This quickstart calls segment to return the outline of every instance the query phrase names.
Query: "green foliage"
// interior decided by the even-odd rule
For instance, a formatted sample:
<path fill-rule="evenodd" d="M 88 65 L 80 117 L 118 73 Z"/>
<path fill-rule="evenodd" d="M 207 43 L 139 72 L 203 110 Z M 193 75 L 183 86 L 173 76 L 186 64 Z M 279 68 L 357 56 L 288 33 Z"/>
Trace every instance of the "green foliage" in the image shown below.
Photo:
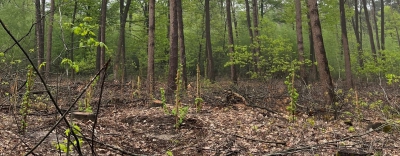
<path fill-rule="evenodd" d="M 172 151 L 168 150 L 166 153 L 166 155 L 170 156 L 174 156 L 173 155 Z"/>
<path fill-rule="evenodd" d="M 286 79 L 284 83 L 287 85 L 288 92 L 291 100 L 290 101 L 289 106 L 286 107 L 287 110 L 291 113 L 292 117 L 292 119 L 290 119 L 294 122 L 295 121 L 295 117 L 296 105 L 299 95 L 296 88 L 294 87 L 295 73 L 296 69 L 295 64 L 295 62 L 292 62 L 291 64 L 291 68 L 288 70 L 292 72 L 286 77 Z"/>
<path fill-rule="evenodd" d="M 61 66 L 65 68 L 67 72 L 69 69 L 73 69 L 77 74 L 79 71 L 79 67 L 76 63 L 71 61 L 70 59 L 64 58 L 61 62 Z"/>
<path fill-rule="evenodd" d="M 34 80 L 36 76 L 33 68 L 31 65 L 28 65 L 28 69 L 26 79 L 26 90 L 23 96 L 20 112 L 22 116 L 22 122 L 21 120 L 22 125 L 21 128 L 22 132 L 25 132 L 27 125 L 27 118 L 31 105 L 31 101 L 29 97 L 31 93 L 30 93 L 34 85 Z"/>
<path fill-rule="evenodd" d="M 67 143 L 71 140 L 66 139 L 69 138 L 70 138 L 71 133 L 71 129 L 69 128 L 65 130 L 65 134 L 66 134 L 67 138 L 65 138 L 62 143 L 53 143 L 53 145 L 57 150 L 61 150 L 62 152 L 67 153 L 67 152 L 72 150 L 75 145 L 76 147 L 79 141 L 79 146 L 82 146 L 83 141 L 84 142 L 82 138 L 79 138 L 82 136 L 80 127 L 78 125 L 74 124 L 72 124 L 72 128 L 74 133 L 79 137 L 78 140 L 74 140 L 73 139 L 72 144 Z"/>
<path fill-rule="evenodd" d="M 348 129 L 348 132 L 352 133 L 355 132 L 355 128 L 352 126 L 351 125 Z"/>

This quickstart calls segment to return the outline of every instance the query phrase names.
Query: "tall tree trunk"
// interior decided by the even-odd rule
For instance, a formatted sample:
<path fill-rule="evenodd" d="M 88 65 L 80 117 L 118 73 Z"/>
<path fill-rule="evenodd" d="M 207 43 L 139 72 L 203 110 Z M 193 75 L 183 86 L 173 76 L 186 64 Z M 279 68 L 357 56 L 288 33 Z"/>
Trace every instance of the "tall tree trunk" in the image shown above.
<path fill-rule="evenodd" d="M 43 63 L 44 55 L 44 45 L 43 41 L 44 36 L 43 27 L 43 22 L 41 10 L 41 1 L 39 0 L 35 0 L 36 21 L 35 29 L 36 41 L 36 49 L 38 56 L 37 54 L 38 60 L 37 68 L 38 67 Z M 40 73 L 42 71 L 40 67 L 39 70 Z"/>
<path fill-rule="evenodd" d="M 372 6 L 372 11 L 371 15 L 372 15 L 375 28 L 375 37 L 377 41 L 377 46 L 379 51 L 381 47 L 380 44 L 379 36 L 378 31 L 377 19 L 376 16 L 377 16 L 376 12 L 376 8 L 374 0 L 371 0 Z"/>
<path fill-rule="evenodd" d="M 226 4 L 227 22 L 228 31 L 229 45 L 229 51 L 232 55 L 234 52 L 234 41 L 232 25 L 231 14 L 231 0 L 226 0 Z M 234 65 L 234 64 L 230 66 L 231 74 L 231 79 L 234 84 L 237 84 L 238 79 L 236 71 L 237 69 L 237 65 Z M 231 61 L 233 61 L 233 57 L 232 56 L 230 57 Z"/>
<path fill-rule="evenodd" d="M 117 53 L 115 57 L 114 68 L 114 80 L 116 80 L 120 79 L 120 81 L 123 85 L 125 82 L 125 58 L 125 49 L 126 51 L 125 42 L 125 32 L 126 22 L 129 10 L 130 4 L 131 4 L 131 0 L 127 0 L 126 5 L 124 0 L 120 0 L 120 22 L 119 37 L 118 42 Z"/>
<path fill-rule="evenodd" d="M 382 0 L 380 0 L 381 4 L 381 49 L 384 50 L 385 50 L 385 38 L 384 27 L 384 23 L 385 22 L 384 18 L 385 20 L 384 15 L 384 1 Z"/>
<path fill-rule="evenodd" d="M 155 37 L 155 0 L 149 0 L 149 22 L 148 41 L 148 60 L 147 62 L 148 66 L 147 70 L 148 92 L 151 97 L 154 93 L 154 80 L 155 82 L 154 73 L 154 57 L 155 41 L 154 43 Z"/>
<path fill-rule="evenodd" d="M 400 48 L 400 36 L 398 31 L 398 27 L 397 26 L 395 27 L 396 33 L 396 34 L 399 46 Z"/>
<path fill-rule="evenodd" d="M 169 95 L 173 95 L 173 91 L 176 90 L 177 86 L 175 82 L 175 79 L 177 75 L 178 63 L 178 28 L 177 11 L 176 0 L 169 0 L 170 23 L 170 48 L 169 63 L 168 82 L 167 94 Z"/>
<path fill-rule="evenodd" d="M 237 17 L 236 19 L 236 13 L 235 9 L 236 11 L 235 6 L 233 1 L 231 4 L 233 21 L 235 29 L 235 36 L 238 42 L 239 38 L 238 27 Z"/>
<path fill-rule="evenodd" d="M 48 31 L 47 44 L 46 61 L 46 77 L 48 80 L 50 75 L 51 59 L 52 41 L 53 24 L 54 16 L 55 3 L 54 0 L 51 0 L 50 3 L 50 10 L 49 24 Z"/>
<path fill-rule="evenodd" d="M 351 88 L 353 88 L 353 83 L 351 70 L 350 53 L 348 42 L 347 32 L 346 23 L 345 9 L 344 4 L 345 6 L 345 0 L 339 0 L 340 14 L 340 19 L 342 38 L 342 44 L 344 55 L 345 66 L 346 82 L 346 87 Z"/>
<path fill-rule="evenodd" d="M 247 25 L 249 33 L 251 43 L 254 43 L 254 37 L 251 23 L 250 10 L 249 0 L 245 0 L 245 4 L 246 14 Z M 256 50 L 253 48 L 251 48 L 252 52 L 252 58 L 254 63 L 256 64 Z M 254 64 L 253 69 L 256 69 L 256 65 L 255 66 Z"/>
<path fill-rule="evenodd" d="M 317 2 L 317 0 L 309 0 L 308 3 L 310 17 L 312 30 L 313 34 L 314 47 L 318 65 L 318 69 L 321 82 L 324 87 L 323 89 L 324 91 L 325 100 L 326 104 L 331 105 L 336 101 L 334 98 L 335 97 L 334 92 L 334 88 L 329 68 L 325 50 L 324 45 L 319 17 Z"/>
<path fill-rule="evenodd" d="M 368 12 L 366 0 L 362 0 L 364 9 L 365 17 L 366 25 L 367 23 L 368 32 L 370 43 L 372 53 L 375 63 L 377 60 L 377 55 L 374 41 L 373 37 L 373 33 L 371 24 L 369 18 L 369 14 Z"/>
<path fill-rule="evenodd" d="M 205 0 L 205 20 L 205 24 L 206 42 L 207 60 L 207 74 L 208 78 L 211 82 L 215 82 L 214 65 L 212 51 L 211 39 L 210 26 L 210 16 L 209 1 L 211 0 Z"/>
<path fill-rule="evenodd" d="M 69 54 L 69 56 L 67 56 L 73 63 L 74 59 L 74 37 L 75 35 L 72 31 L 70 41 L 71 42 L 71 46 Z M 75 24 L 77 9 L 78 5 L 77 7 L 78 1 L 75 1 L 74 5 L 74 9 L 72 17 L 72 19 L 71 23 L 74 24 Z M 71 75 L 72 75 L 72 79 L 76 78 L 75 77 L 75 72 L 76 71 L 72 70 Z M 73 25 L 70 26 L 73 27 Z"/>
<path fill-rule="evenodd" d="M 182 4 L 181 0 L 176 0 L 177 6 L 177 11 L 178 29 L 178 38 L 180 54 L 180 60 L 182 67 L 182 72 L 183 88 L 187 89 L 188 84 L 187 75 L 186 62 L 186 58 L 184 34 L 184 28 L 182 12 Z"/>
<path fill-rule="evenodd" d="M 311 25 L 310 16 L 309 12 L 307 12 L 308 26 L 309 35 L 308 36 L 309 40 L 310 54 L 309 56 L 312 63 L 310 67 L 310 73 L 308 78 L 309 80 L 313 81 L 317 80 L 318 76 L 318 72 L 316 64 L 316 60 L 314 47 L 313 34 Z M 307 0 L 305 0 L 306 4 L 308 3 Z"/>
<path fill-rule="evenodd" d="M 106 16 L 107 4 L 107 0 L 102 0 L 101 9 L 101 13 L 100 30 L 100 42 L 104 43 L 105 45 L 106 37 L 105 39 L 106 27 Z M 105 48 L 104 46 L 100 46 L 100 69 L 104 67 L 105 63 Z M 101 77 L 105 76 L 104 75 L 104 72 L 102 72 Z"/>
<path fill-rule="evenodd" d="M 358 5 L 358 1 L 353 1 L 355 2 L 354 6 L 355 5 L 354 9 L 355 14 L 354 18 L 352 18 L 353 29 L 354 29 L 357 45 L 357 59 L 360 67 L 363 68 L 364 65 L 363 60 L 362 44 L 361 42 L 359 28 L 359 16 Z"/>
<path fill-rule="evenodd" d="M 302 27 L 302 23 L 301 4 L 301 0 L 295 0 L 296 19 L 296 26 L 297 40 L 298 58 L 301 63 L 302 63 L 300 66 L 300 75 L 301 79 L 305 81 L 307 83 L 306 75 L 305 71 L 304 62 L 304 49 L 303 40 Z"/>
<path fill-rule="evenodd" d="M 259 72 L 258 65 L 258 58 L 260 50 L 259 32 L 258 23 L 259 23 L 258 16 L 258 4 L 257 0 L 253 0 L 252 2 L 253 20 L 254 39 L 252 40 L 254 41 L 253 43 L 255 46 L 255 55 L 254 57 L 255 69 L 254 69 L 257 74 Z"/>

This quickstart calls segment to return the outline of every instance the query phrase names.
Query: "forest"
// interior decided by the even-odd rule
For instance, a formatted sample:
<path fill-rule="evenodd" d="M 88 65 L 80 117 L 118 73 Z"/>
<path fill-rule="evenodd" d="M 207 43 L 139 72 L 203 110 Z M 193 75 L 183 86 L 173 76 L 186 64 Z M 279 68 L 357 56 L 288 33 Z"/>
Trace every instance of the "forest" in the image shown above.
<path fill-rule="evenodd" d="M 398 69 L 400 61 L 400 0 L 163 0 L 0 0 L 0 117 L 0 155 L 216 155 L 399 155 L 400 119 L 400 73 Z"/>

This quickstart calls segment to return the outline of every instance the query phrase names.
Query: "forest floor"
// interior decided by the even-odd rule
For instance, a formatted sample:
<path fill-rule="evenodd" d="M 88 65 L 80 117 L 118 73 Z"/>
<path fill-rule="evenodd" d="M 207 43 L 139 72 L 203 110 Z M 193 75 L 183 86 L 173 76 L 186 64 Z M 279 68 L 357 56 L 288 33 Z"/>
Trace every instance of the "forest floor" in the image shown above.
<path fill-rule="evenodd" d="M 292 116 L 286 109 L 290 101 L 286 87 L 282 80 L 271 80 L 267 81 L 251 81 L 241 82 L 237 87 L 223 81 L 215 84 L 202 83 L 202 97 L 204 101 L 202 109 L 198 113 L 193 105 L 196 91 L 195 84 L 191 83 L 181 99 L 182 105 L 190 107 L 185 119 L 179 128 L 175 128 L 175 117 L 164 112 L 160 104 L 152 104 L 152 100 L 148 99 L 143 89 L 137 89 L 137 82 L 130 82 L 123 86 L 112 82 L 106 82 L 104 87 L 95 130 L 94 149 L 97 155 L 167 155 L 171 153 L 175 155 L 333 155 L 339 151 L 360 154 L 391 155 L 400 155 L 399 131 L 398 127 L 400 94 L 398 85 L 389 86 L 385 84 L 371 83 L 357 84 L 357 90 L 345 91 L 341 89 L 341 83 L 337 84 L 337 112 L 324 106 L 323 93 L 319 84 L 306 85 L 296 84 L 299 94 L 299 98 L 294 121 L 290 120 Z M 32 107 L 27 119 L 27 128 L 25 133 L 20 133 L 21 122 L 20 105 L 21 97 L 14 98 L 19 102 L 12 102 L 13 96 L 4 96 L 7 88 L 2 82 L 2 93 L 0 101 L 0 155 L 21 155 L 25 154 L 36 145 L 41 144 L 33 151 L 33 155 L 59 155 L 59 151 L 54 147 L 57 142 L 63 142 L 66 138 L 65 132 L 67 123 L 62 121 L 49 136 L 45 136 L 52 128 L 60 117 L 47 94 L 38 92 L 31 97 Z M 61 110 L 66 110 L 84 89 L 87 82 L 81 81 L 72 82 L 66 81 L 57 86 L 54 82 L 49 84 Z M 66 119 L 80 126 L 82 134 L 85 138 L 81 148 L 83 155 L 91 155 L 93 121 L 72 119 L 68 114 Z M 91 98 L 83 97 L 77 101 L 82 104 L 84 99 L 89 99 L 93 110 L 96 111 L 100 95 L 100 84 L 92 90 Z M 40 84 L 36 84 L 35 90 L 43 90 Z M 70 155 L 79 155 L 75 149 Z M 160 92 L 154 96 L 160 100 Z M 163 87 L 163 84 L 157 84 L 157 88 Z M 168 108 L 172 109 L 174 105 L 168 104 Z M 334 113 L 339 118 L 333 119 Z M 44 142 L 40 143 L 41 138 L 45 138 Z M 380 123 L 384 126 L 379 127 Z"/>

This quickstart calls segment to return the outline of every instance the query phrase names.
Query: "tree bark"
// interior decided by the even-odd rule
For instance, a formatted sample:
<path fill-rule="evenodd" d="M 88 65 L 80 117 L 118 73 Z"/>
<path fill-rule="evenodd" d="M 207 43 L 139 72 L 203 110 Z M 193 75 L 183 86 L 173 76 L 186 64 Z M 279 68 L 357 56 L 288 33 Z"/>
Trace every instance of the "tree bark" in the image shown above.
<path fill-rule="evenodd" d="M 301 63 L 302 63 L 300 66 L 300 78 L 306 82 L 307 83 L 306 75 L 305 71 L 304 62 L 304 46 L 303 42 L 302 25 L 301 4 L 301 0 L 295 0 L 296 19 L 296 26 L 297 42 L 298 58 Z"/>
<path fill-rule="evenodd" d="M 148 40 L 148 60 L 147 62 L 148 66 L 147 70 L 148 92 L 151 97 L 154 93 L 154 84 L 155 80 L 154 75 L 154 57 L 155 41 L 154 43 L 155 37 L 155 0 L 149 0 L 149 21 Z"/>
<path fill-rule="evenodd" d="M 125 49 L 126 51 L 125 42 L 125 32 L 126 22 L 129 10 L 130 4 L 131 4 L 131 0 L 127 0 L 126 5 L 124 0 L 120 0 L 120 22 L 119 37 L 118 42 L 117 53 L 115 57 L 114 68 L 114 80 L 116 80 L 120 79 L 120 81 L 123 85 L 125 82 L 125 70 L 126 72 L 125 62 L 126 58 L 125 57 Z"/>
<path fill-rule="evenodd" d="M 39 0 L 35 0 L 35 8 L 36 14 L 35 12 L 36 23 L 35 27 L 36 43 L 36 47 L 38 62 L 37 67 L 38 67 L 43 63 L 44 57 L 44 42 L 43 44 L 44 39 L 43 24 L 42 20 L 41 6 L 41 1 Z M 40 67 L 39 70 L 40 73 L 42 71 Z"/>
<path fill-rule="evenodd" d="M 54 18 L 54 14 L 55 4 L 54 0 L 51 0 L 50 3 L 50 13 L 49 22 L 48 31 L 47 44 L 46 61 L 46 78 L 49 79 L 50 77 L 51 58 L 52 42 L 53 23 Z"/>
<path fill-rule="evenodd" d="M 187 89 L 188 82 L 187 78 L 186 59 L 185 45 L 184 34 L 184 28 L 182 12 L 182 4 L 181 0 L 176 0 L 177 6 L 177 10 L 178 28 L 178 39 L 180 55 L 180 60 L 182 67 L 182 72 L 183 88 L 186 89 Z"/>
<path fill-rule="evenodd" d="M 376 13 L 376 8 L 374 0 L 371 0 L 372 6 L 372 11 L 371 15 L 372 15 L 375 28 L 375 37 L 377 41 L 377 46 L 379 51 L 381 47 L 380 44 L 379 36 L 378 31 L 377 19 L 376 16 L 377 16 Z"/>
<path fill-rule="evenodd" d="M 354 11 L 355 9 L 355 14 L 354 18 L 352 18 L 353 29 L 354 29 L 357 45 L 357 57 L 358 63 L 361 68 L 363 68 L 364 65 L 363 60 L 362 44 L 361 42 L 359 28 L 359 16 L 358 5 L 358 1 L 353 1 L 355 2 L 354 6 L 355 4 Z"/>
<path fill-rule="evenodd" d="M 101 11 L 101 23 L 100 27 L 102 28 L 100 30 L 100 34 L 101 40 L 99 41 L 105 44 L 106 38 L 105 39 L 106 27 L 106 16 L 107 4 L 107 0 L 102 0 Z M 100 69 L 103 68 L 103 67 L 105 63 L 105 50 L 106 50 L 104 46 L 101 46 L 100 49 Z M 103 74 L 102 76 L 104 76 Z"/>
<path fill-rule="evenodd" d="M 313 34 L 314 48 L 317 60 L 318 66 L 318 70 L 321 82 L 323 86 L 325 102 L 328 105 L 334 104 L 335 101 L 334 88 L 329 68 L 325 50 L 324 45 L 321 28 L 321 25 L 319 17 L 317 2 L 317 0 L 309 0 L 308 3 L 309 12 L 310 16 L 311 26 Z"/>
<path fill-rule="evenodd" d="M 175 82 L 176 82 L 177 71 L 178 67 L 178 30 L 177 11 L 176 0 L 169 0 L 170 23 L 170 33 L 169 37 L 170 41 L 170 47 L 169 64 L 168 83 L 168 87 L 166 93 L 169 95 L 173 95 L 173 91 L 176 90 L 177 86 Z"/>
<path fill-rule="evenodd" d="M 209 1 L 211 0 L 205 0 L 205 24 L 206 42 L 207 60 L 207 73 L 208 79 L 212 82 L 214 82 L 215 81 L 214 66 L 213 58 L 211 41 L 210 24 L 210 16 Z"/>
<path fill-rule="evenodd" d="M 236 13 L 234 5 L 234 2 L 231 3 L 231 4 L 233 21 L 235 29 L 235 34 L 237 41 L 239 39 L 238 26 L 237 18 L 236 17 Z"/>
<path fill-rule="evenodd" d="M 234 41 L 232 25 L 231 14 L 231 0 L 226 0 L 226 4 L 227 22 L 228 31 L 229 45 L 229 51 L 232 55 L 234 52 Z M 238 79 L 236 71 L 237 69 L 237 65 L 234 64 L 230 66 L 231 75 L 231 79 L 234 84 L 236 84 L 238 83 Z M 230 60 L 233 61 L 233 57 L 231 55 Z"/>
<path fill-rule="evenodd" d="M 308 79 L 312 81 L 317 80 L 318 76 L 318 72 L 316 64 L 315 65 L 316 61 L 314 46 L 313 35 L 310 19 L 310 15 L 309 12 L 307 12 L 308 26 L 309 35 L 308 36 L 309 40 L 310 54 L 309 56 L 312 63 L 310 67 L 310 73 Z M 307 0 L 305 0 L 306 4 L 308 3 Z"/>
<path fill-rule="evenodd" d="M 385 12 L 384 14 L 384 1 L 382 0 L 380 0 L 381 4 L 381 50 L 385 50 L 385 40 L 384 25 L 385 20 L 384 16 Z"/>
<path fill-rule="evenodd" d="M 348 41 L 346 24 L 345 7 L 344 8 L 345 3 L 344 0 L 339 0 L 340 14 L 340 19 L 342 38 L 342 44 L 344 55 L 345 66 L 346 82 L 346 86 L 349 90 L 349 88 L 353 88 L 353 84 L 351 68 L 350 55 L 350 53 Z"/>
<path fill-rule="evenodd" d="M 69 56 L 68 55 L 67 53 L 67 57 L 68 59 L 68 56 L 73 63 L 74 59 L 74 35 L 75 35 L 72 31 L 70 41 L 71 42 L 71 46 L 69 54 Z M 76 19 L 76 17 L 78 1 L 75 1 L 74 5 L 74 9 L 72 17 L 72 19 L 71 23 L 74 24 Z M 72 79 L 76 78 L 75 77 L 75 72 L 76 71 L 72 70 L 71 75 L 72 75 Z M 73 25 L 70 26 L 73 27 Z"/>
<path fill-rule="evenodd" d="M 374 61 L 376 62 L 377 60 L 377 55 L 374 41 L 373 37 L 373 33 L 371 24 L 369 18 L 369 14 L 368 12 L 366 0 L 362 0 L 364 9 L 365 16 L 365 20 L 367 25 L 369 38 L 370 42 L 371 49 Z"/>
<path fill-rule="evenodd" d="M 258 17 L 258 4 L 257 0 L 253 0 L 252 2 L 253 20 L 253 29 L 254 33 L 253 44 L 255 45 L 254 49 L 255 51 L 255 55 L 253 59 L 254 63 L 255 63 L 254 66 L 255 67 L 254 69 L 257 74 L 259 72 L 258 65 L 258 57 L 260 50 L 259 32 L 258 25 L 259 22 Z"/>

